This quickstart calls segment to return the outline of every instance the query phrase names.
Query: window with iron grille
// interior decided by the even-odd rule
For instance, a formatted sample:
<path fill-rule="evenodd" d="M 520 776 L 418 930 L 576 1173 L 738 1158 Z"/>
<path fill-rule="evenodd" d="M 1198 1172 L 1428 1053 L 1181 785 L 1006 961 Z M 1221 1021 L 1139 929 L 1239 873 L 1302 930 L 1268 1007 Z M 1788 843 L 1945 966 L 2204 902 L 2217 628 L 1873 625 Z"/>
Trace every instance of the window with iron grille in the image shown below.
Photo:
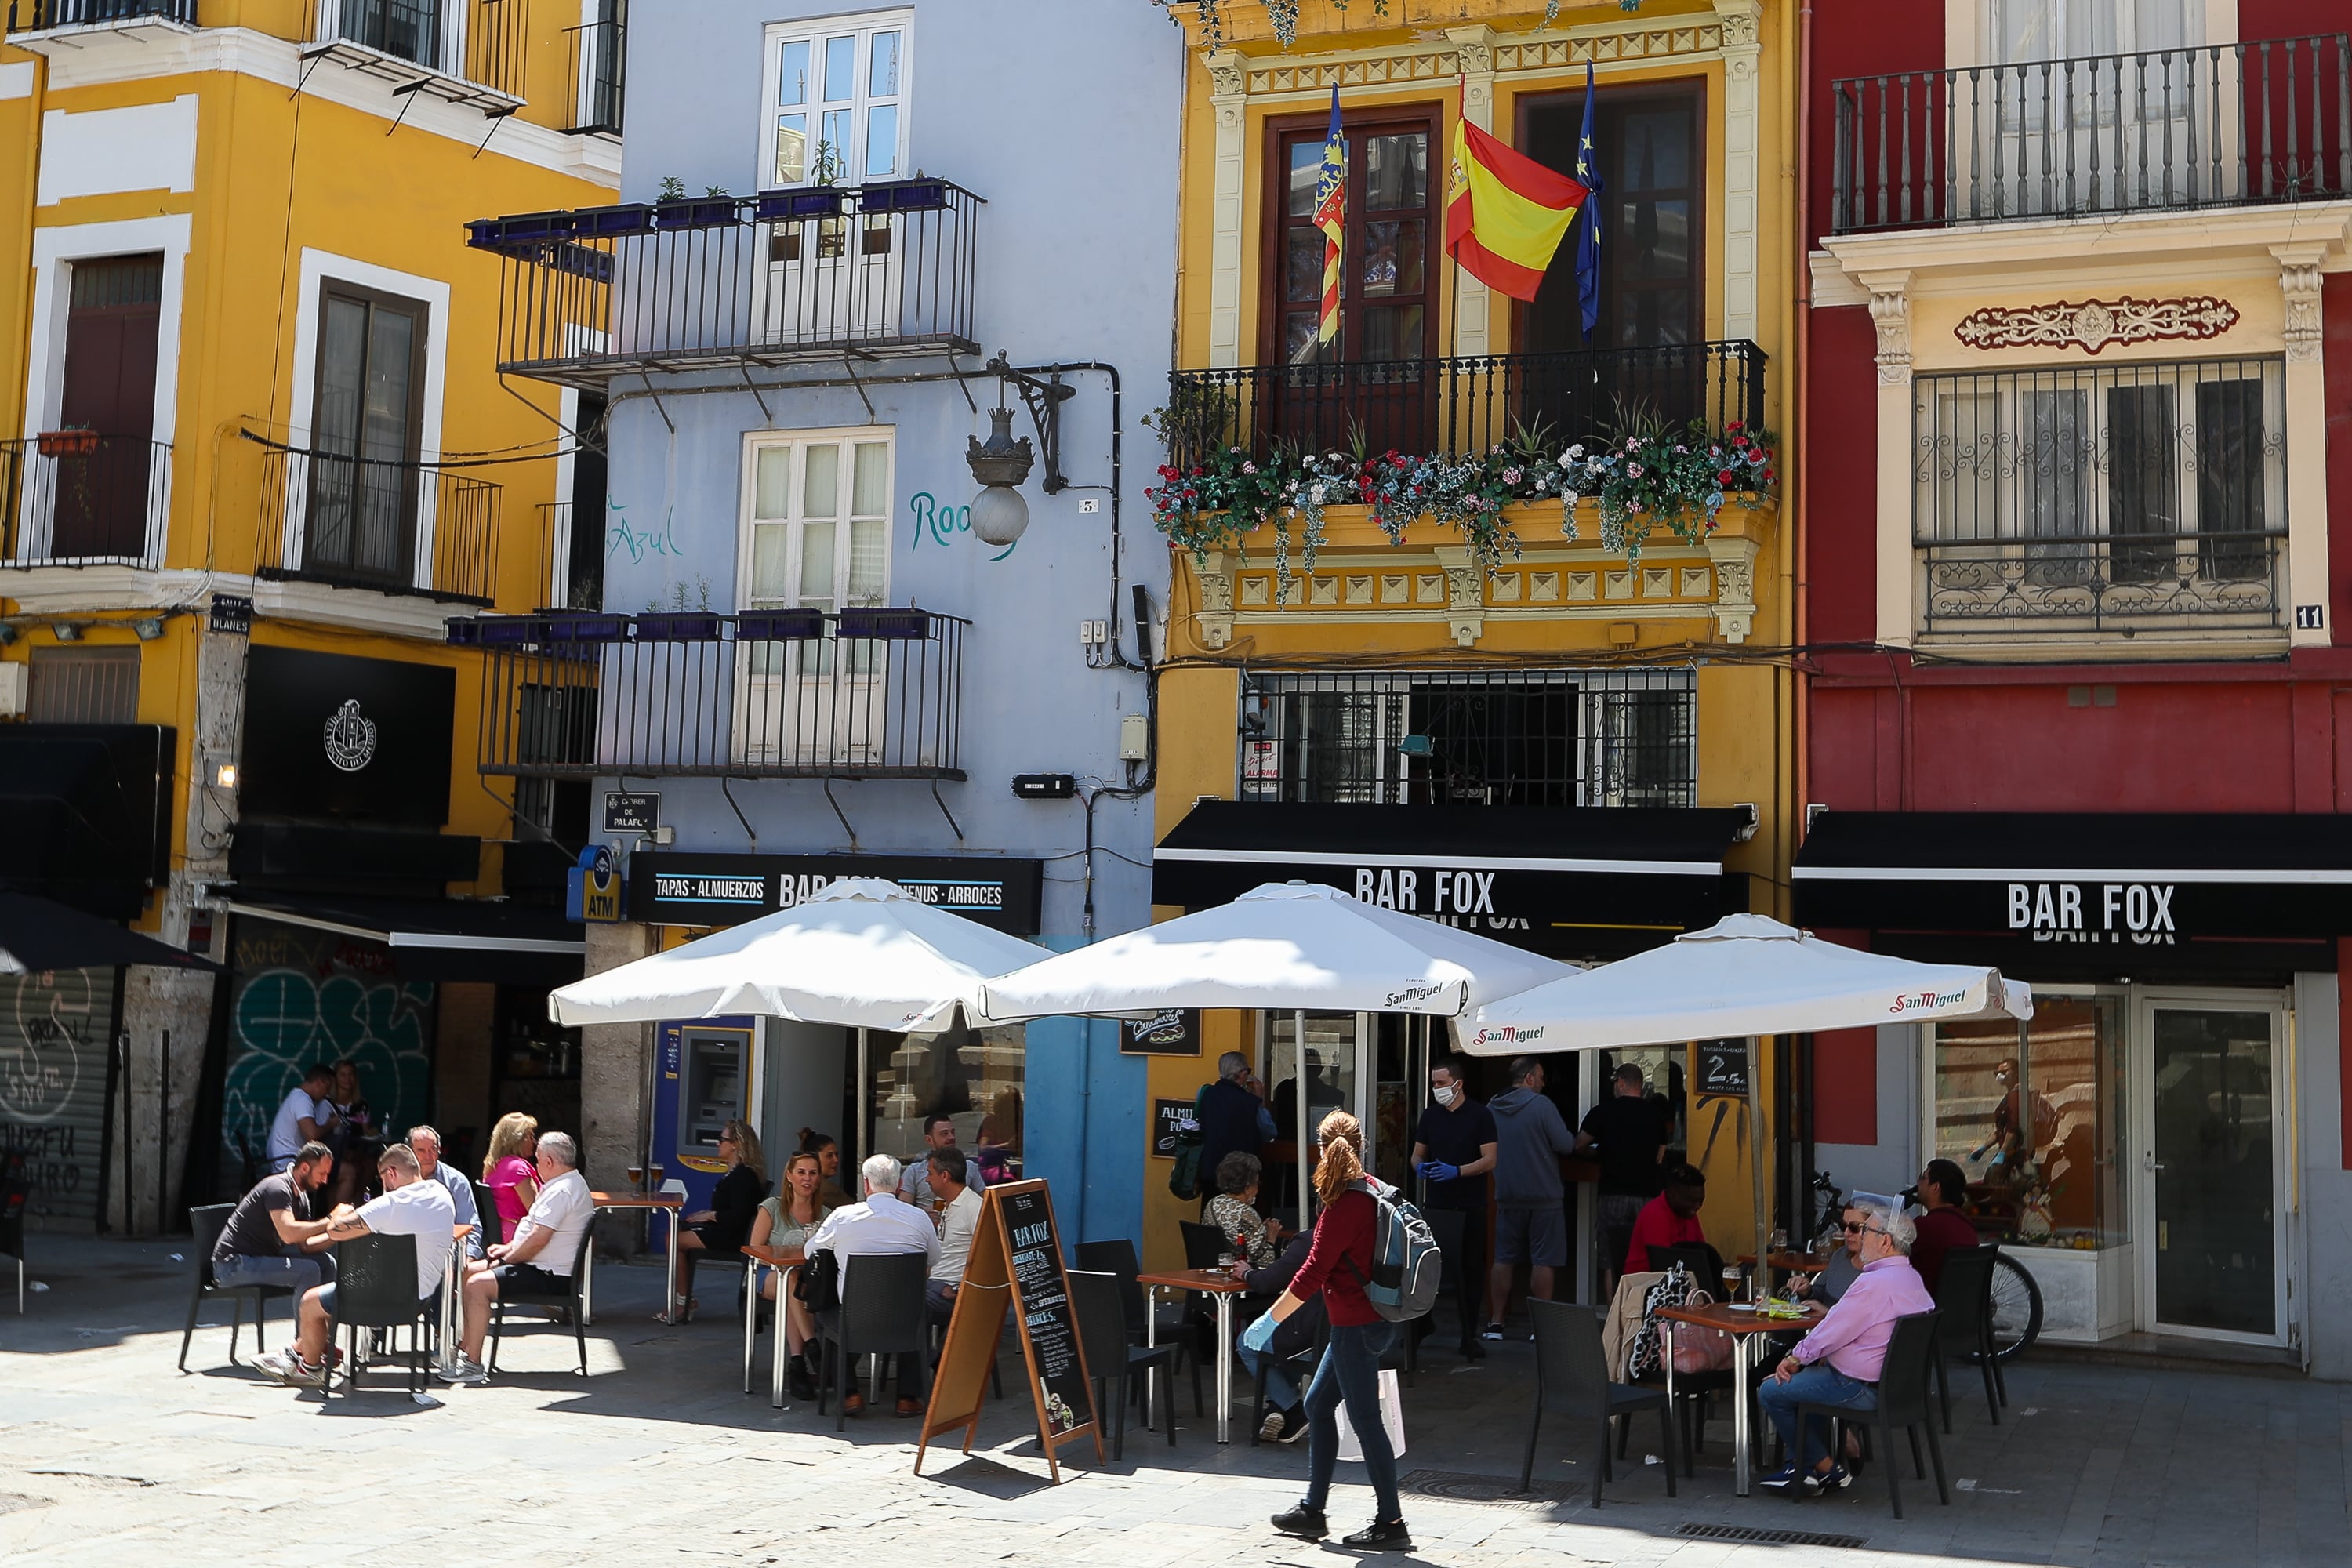
<path fill-rule="evenodd" d="M 1592 670 L 1512 670 L 1469 672 L 1386 672 L 1244 673 L 1239 722 L 1241 798 L 1245 801 L 1343 804 L 1478 804 L 1531 805 L 1690 806 L 1696 803 L 1695 679 L 1689 669 Z"/>
<path fill-rule="evenodd" d="M 2284 360 L 2273 357 L 1922 375 L 1914 379 L 1914 484 L 1918 623 L 1923 632 L 1975 635 L 2028 632 L 2268 631 L 2280 626 L 2278 584 L 2286 532 Z"/>
<path fill-rule="evenodd" d="M 27 716 L 32 722 L 125 724 L 136 721 L 141 653 L 135 646 L 79 648 L 37 648 L 31 651 Z"/>

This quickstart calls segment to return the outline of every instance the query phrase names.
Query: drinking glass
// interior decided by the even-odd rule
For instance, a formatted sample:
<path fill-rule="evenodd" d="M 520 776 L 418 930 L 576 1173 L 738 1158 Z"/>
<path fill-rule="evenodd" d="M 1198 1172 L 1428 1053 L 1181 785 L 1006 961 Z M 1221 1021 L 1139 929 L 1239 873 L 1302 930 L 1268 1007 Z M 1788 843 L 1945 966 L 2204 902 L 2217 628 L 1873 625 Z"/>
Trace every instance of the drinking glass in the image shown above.
<path fill-rule="evenodd" d="M 1785 1228 L 1776 1228 L 1769 1231 L 1769 1249 L 1776 1253 L 1786 1251 L 1789 1242 L 1789 1235 Z"/>
<path fill-rule="evenodd" d="M 1741 1268 L 1737 1264 L 1726 1264 L 1721 1270 L 1724 1289 L 1724 1299 L 1727 1303 L 1738 1300 L 1742 1276 Z"/>
<path fill-rule="evenodd" d="M 645 1173 L 644 1166 L 634 1165 L 626 1168 L 626 1173 L 633 1192 L 642 1191 Z"/>
<path fill-rule="evenodd" d="M 665 1173 L 665 1167 L 657 1163 L 647 1166 L 647 1173 L 653 1188 L 658 1190 L 663 1184 Z"/>

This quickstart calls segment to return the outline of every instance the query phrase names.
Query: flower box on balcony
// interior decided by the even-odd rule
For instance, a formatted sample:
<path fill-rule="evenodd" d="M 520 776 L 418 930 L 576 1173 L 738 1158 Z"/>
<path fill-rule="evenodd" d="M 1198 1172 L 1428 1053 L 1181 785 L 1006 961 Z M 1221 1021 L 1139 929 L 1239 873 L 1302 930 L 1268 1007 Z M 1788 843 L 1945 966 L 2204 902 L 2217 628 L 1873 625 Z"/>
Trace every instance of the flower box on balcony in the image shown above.
<path fill-rule="evenodd" d="M 818 639 L 824 635 L 824 618 L 822 612 L 813 609 L 784 609 L 781 610 L 740 613 L 736 617 L 738 641 L 781 641 Z"/>
<path fill-rule="evenodd" d="M 909 608 L 843 609 L 836 618 L 837 635 L 844 638 L 919 640 L 929 636 L 931 618 L 929 612 Z"/>
<path fill-rule="evenodd" d="M 706 197 L 665 200 L 656 205 L 656 223 L 662 231 L 725 226 L 737 223 L 740 202 L 734 197 Z"/>
<path fill-rule="evenodd" d="M 82 458 L 91 456 L 97 449 L 101 437 L 94 428 L 73 427 L 38 433 L 36 445 L 39 455 L 46 458 Z"/>
<path fill-rule="evenodd" d="M 858 211 L 867 214 L 898 211 L 938 210 L 948 205 L 947 182 L 938 179 L 911 179 L 903 181 L 868 183 L 858 191 Z"/>
<path fill-rule="evenodd" d="M 842 187 L 817 186 L 762 192 L 755 198 L 755 219 L 764 223 L 790 222 L 840 216 L 846 211 L 851 192 Z"/>
<path fill-rule="evenodd" d="M 617 616 L 590 615 L 549 617 L 545 641 L 551 643 L 595 644 L 622 642 L 628 639 L 631 627 L 629 617 Z"/>
<path fill-rule="evenodd" d="M 532 247 L 545 241 L 570 237 L 574 231 L 575 214 L 566 211 L 547 212 L 472 220 L 466 225 L 469 235 L 468 245 L 475 248 L 505 249 Z"/>
<path fill-rule="evenodd" d="M 646 614 L 634 617 L 635 639 L 642 642 L 719 641 L 723 619 L 718 613 L 690 613 Z"/>
<path fill-rule="evenodd" d="M 653 206 L 644 204 L 628 204 L 580 209 L 573 214 L 573 235 L 583 239 L 629 236 L 651 232 L 655 223 Z"/>

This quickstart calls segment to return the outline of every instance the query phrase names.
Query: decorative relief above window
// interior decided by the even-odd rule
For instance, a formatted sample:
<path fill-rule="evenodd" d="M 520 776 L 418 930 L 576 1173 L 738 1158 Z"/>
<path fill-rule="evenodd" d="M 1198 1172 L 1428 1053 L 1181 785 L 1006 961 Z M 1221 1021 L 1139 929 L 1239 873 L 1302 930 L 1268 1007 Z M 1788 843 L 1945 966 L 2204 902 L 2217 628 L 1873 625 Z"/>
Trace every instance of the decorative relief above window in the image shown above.
<path fill-rule="evenodd" d="M 1957 339 L 1980 351 L 2026 347 L 2079 348 L 2095 356 L 2110 344 L 2167 340 L 2208 340 L 2221 336 L 2241 319 L 2238 310 L 2225 300 L 2205 295 L 2158 300 L 2125 298 L 2066 301 L 2012 308 L 1988 307 L 1970 313 L 1954 328 Z"/>

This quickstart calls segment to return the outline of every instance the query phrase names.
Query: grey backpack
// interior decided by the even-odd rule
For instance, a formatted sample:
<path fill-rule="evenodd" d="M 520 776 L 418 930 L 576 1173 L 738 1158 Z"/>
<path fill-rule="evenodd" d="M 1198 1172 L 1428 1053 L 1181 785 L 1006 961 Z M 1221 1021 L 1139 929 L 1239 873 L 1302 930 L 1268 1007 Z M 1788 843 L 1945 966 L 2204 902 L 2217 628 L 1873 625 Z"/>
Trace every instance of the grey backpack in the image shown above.
<path fill-rule="evenodd" d="M 1369 1179 L 1354 1184 L 1371 1197 L 1378 1210 L 1371 1267 L 1365 1291 L 1375 1311 L 1387 1321 L 1399 1322 L 1416 1320 L 1430 1312 L 1440 1287 L 1444 1261 L 1431 1226 L 1417 1207 L 1395 1187 Z"/>

